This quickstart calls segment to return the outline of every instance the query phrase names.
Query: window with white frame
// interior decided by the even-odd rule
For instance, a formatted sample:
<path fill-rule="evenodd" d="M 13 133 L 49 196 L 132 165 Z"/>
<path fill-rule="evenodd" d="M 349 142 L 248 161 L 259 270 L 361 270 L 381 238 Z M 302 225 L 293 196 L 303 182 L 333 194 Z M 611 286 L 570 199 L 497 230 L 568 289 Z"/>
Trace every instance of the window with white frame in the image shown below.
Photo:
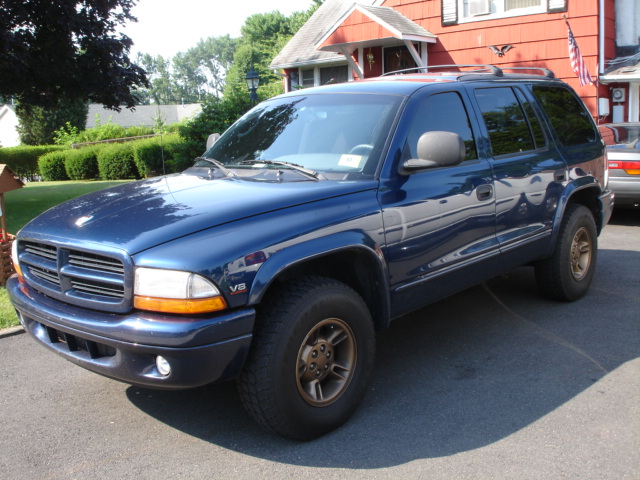
<path fill-rule="evenodd" d="M 442 0 L 442 23 L 444 26 L 453 24 L 485 20 L 543 13 L 560 12 L 567 10 L 567 4 L 568 0 Z"/>
<path fill-rule="evenodd" d="M 301 77 L 300 75 L 301 80 L 300 85 L 304 88 L 309 87 L 313 87 L 315 84 L 315 70 L 316 69 L 312 68 L 311 69 L 307 69 L 301 70 Z"/>
<path fill-rule="evenodd" d="M 459 0 L 463 14 L 460 19 L 461 21 L 466 20 L 472 20 L 479 16 L 504 17 L 516 15 L 525 15 L 529 14 L 542 13 L 546 11 L 546 0 Z"/>
<path fill-rule="evenodd" d="M 349 81 L 348 69 L 348 65 L 331 65 L 324 67 L 317 67 L 300 70 L 300 78 L 301 80 L 299 84 L 301 88 L 304 88 L 333 83 L 341 83 Z"/>

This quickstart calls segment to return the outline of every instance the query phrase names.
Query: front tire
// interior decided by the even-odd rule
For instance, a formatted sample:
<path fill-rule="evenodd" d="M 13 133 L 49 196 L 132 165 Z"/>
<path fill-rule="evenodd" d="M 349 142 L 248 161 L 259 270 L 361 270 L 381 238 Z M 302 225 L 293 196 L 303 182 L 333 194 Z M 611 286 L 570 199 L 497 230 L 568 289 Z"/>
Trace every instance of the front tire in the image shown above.
<path fill-rule="evenodd" d="M 285 437 L 300 440 L 311 440 L 340 426 L 352 415 L 364 396 L 373 367 L 375 347 L 375 335 L 371 316 L 365 303 L 357 293 L 341 282 L 321 277 L 309 277 L 279 286 L 260 309 L 251 351 L 238 381 L 238 387 L 243 404 L 252 417 L 265 427 Z"/>
<path fill-rule="evenodd" d="M 593 216 L 588 208 L 579 204 L 574 204 L 569 206 L 563 220 L 552 256 L 537 263 L 535 267 L 535 274 L 538 287 L 542 294 L 552 299 L 567 301 L 573 301 L 585 295 L 589 288 L 595 271 L 597 256 L 597 231 Z"/>

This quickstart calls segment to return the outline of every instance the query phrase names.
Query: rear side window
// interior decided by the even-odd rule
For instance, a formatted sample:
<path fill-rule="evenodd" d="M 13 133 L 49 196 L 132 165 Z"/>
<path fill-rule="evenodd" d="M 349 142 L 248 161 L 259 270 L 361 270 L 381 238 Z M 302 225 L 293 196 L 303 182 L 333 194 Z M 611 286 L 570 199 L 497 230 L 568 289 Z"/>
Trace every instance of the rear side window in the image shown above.
<path fill-rule="evenodd" d="M 499 156 L 523 152 L 536 149 L 536 143 L 524 111 L 513 90 L 509 87 L 477 89 L 475 93 L 489 135 L 493 156 Z"/>
<path fill-rule="evenodd" d="M 598 135 L 590 115 L 580 100 L 570 91 L 562 87 L 540 86 L 533 86 L 533 92 L 547 115 L 562 145 L 571 146 L 595 142 Z"/>

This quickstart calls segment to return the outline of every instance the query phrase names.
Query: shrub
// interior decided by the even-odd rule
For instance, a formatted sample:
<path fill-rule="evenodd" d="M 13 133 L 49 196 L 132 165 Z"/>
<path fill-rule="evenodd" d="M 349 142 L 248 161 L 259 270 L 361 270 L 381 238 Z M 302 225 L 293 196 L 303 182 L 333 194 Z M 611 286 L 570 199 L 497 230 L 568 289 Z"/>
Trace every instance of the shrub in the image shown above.
<path fill-rule="evenodd" d="M 133 142 L 134 157 L 139 174 L 144 177 L 149 176 L 179 172 L 185 169 L 184 164 L 179 156 L 179 147 L 183 142 L 176 134 L 171 135 L 164 135 L 148 139 Z M 190 166 L 192 159 L 187 166 Z"/>
<path fill-rule="evenodd" d="M 38 166 L 41 177 L 45 181 L 54 181 L 69 180 L 65 168 L 66 151 L 54 151 L 41 156 L 38 160 Z"/>
<path fill-rule="evenodd" d="M 114 180 L 134 178 L 140 178 L 136 166 L 133 156 L 133 147 L 131 143 L 125 143 L 121 144 L 112 144 L 102 147 L 98 153 L 97 159 L 100 176 L 103 180 Z"/>
<path fill-rule="evenodd" d="M 132 126 L 126 128 L 125 133 L 125 137 L 134 137 L 139 136 L 150 135 L 155 133 L 152 127 L 142 126 Z"/>
<path fill-rule="evenodd" d="M 111 119 L 105 124 L 100 124 L 93 128 L 87 129 L 79 133 L 75 138 L 74 143 L 82 143 L 99 141 L 125 137 L 126 136 L 126 132 L 125 128 L 119 125 L 111 123 Z"/>
<path fill-rule="evenodd" d="M 181 140 L 183 141 L 174 144 L 170 147 L 173 151 L 170 160 L 167 162 L 168 166 L 168 171 L 175 172 L 181 172 L 193 165 L 196 157 L 203 154 L 204 152 L 201 148 L 199 142 Z"/>
<path fill-rule="evenodd" d="M 75 150 L 70 150 L 66 152 L 65 168 L 68 176 L 71 180 L 88 180 L 97 178 L 99 174 L 97 156 L 100 149 L 95 147 L 88 147 Z"/>
<path fill-rule="evenodd" d="M 27 181 L 34 181 L 37 177 L 39 172 L 38 167 L 38 158 L 43 155 L 50 152 L 62 150 L 66 147 L 60 146 L 46 145 L 48 146 L 24 146 L 0 148 L 0 164 L 5 164 L 9 166 L 16 176 Z"/>

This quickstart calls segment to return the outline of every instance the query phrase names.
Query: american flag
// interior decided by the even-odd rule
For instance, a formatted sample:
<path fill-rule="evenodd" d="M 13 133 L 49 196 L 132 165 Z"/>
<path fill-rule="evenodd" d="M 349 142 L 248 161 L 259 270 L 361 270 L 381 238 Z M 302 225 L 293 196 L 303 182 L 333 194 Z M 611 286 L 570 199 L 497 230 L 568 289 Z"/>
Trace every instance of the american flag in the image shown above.
<path fill-rule="evenodd" d="M 587 68 L 571 29 L 569 23 L 565 18 L 568 30 L 568 39 L 569 55 L 572 69 L 579 78 L 581 87 L 582 86 L 595 83 L 594 82 Z"/>

